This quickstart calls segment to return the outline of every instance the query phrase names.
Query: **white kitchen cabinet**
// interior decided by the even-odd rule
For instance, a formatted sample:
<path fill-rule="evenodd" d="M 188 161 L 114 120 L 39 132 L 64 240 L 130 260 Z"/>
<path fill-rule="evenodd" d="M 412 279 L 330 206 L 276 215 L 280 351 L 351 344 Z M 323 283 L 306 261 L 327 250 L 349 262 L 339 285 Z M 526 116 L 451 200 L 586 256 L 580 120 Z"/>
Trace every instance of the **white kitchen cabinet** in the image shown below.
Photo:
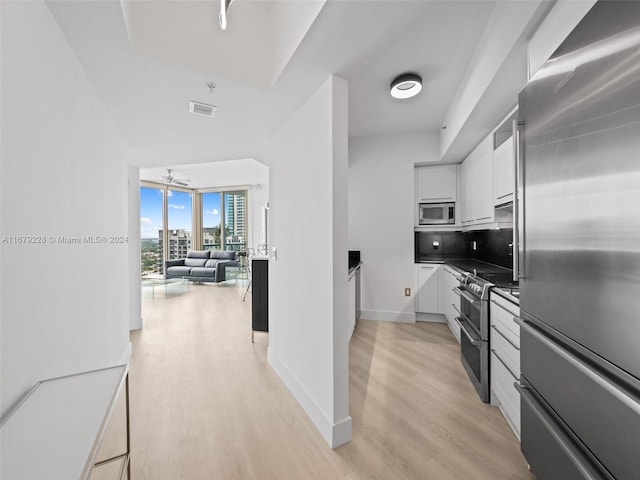
<path fill-rule="evenodd" d="M 513 137 L 510 137 L 494 151 L 493 160 L 494 196 L 494 205 L 499 205 L 513 201 L 514 197 L 515 182 L 514 171 L 514 146 Z"/>
<path fill-rule="evenodd" d="M 445 265 L 438 271 L 439 279 L 438 291 L 439 295 L 439 306 L 441 311 L 445 316 L 448 325 L 458 342 L 460 342 L 460 327 L 456 319 L 458 315 L 456 308 L 459 308 L 459 293 L 454 289 L 459 285 L 458 276 L 461 274 L 448 265 Z"/>
<path fill-rule="evenodd" d="M 438 302 L 438 270 L 443 266 L 439 264 L 418 264 L 416 267 L 416 291 L 415 304 L 416 312 L 425 313 L 440 313 Z"/>
<path fill-rule="evenodd" d="M 440 165 L 436 166 L 424 166 L 416 168 L 416 204 L 421 203 L 455 202 L 457 197 L 456 178 L 456 165 Z"/>
<path fill-rule="evenodd" d="M 463 205 L 462 212 L 462 223 L 465 226 L 494 222 L 493 165 L 493 136 L 489 135 L 471 152 L 461 165 Z"/>
<path fill-rule="evenodd" d="M 491 291 L 490 300 L 490 343 L 491 357 L 490 361 L 491 369 L 491 393 L 492 403 L 498 406 L 517 437 L 520 438 L 520 399 L 514 383 L 519 381 L 520 373 L 520 342 L 519 325 L 515 322 L 514 317 L 518 317 L 520 312 L 519 306 Z"/>

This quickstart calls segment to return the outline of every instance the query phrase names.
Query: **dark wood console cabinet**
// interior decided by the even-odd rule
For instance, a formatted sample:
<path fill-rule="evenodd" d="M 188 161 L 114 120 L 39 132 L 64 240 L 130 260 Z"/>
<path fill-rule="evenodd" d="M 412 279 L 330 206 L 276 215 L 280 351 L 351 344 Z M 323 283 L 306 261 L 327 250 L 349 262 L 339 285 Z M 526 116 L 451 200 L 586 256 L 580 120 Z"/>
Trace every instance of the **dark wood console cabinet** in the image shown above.
<path fill-rule="evenodd" d="M 268 332 L 268 263 L 268 259 L 253 259 L 252 261 L 252 343 L 254 339 L 254 332 Z"/>

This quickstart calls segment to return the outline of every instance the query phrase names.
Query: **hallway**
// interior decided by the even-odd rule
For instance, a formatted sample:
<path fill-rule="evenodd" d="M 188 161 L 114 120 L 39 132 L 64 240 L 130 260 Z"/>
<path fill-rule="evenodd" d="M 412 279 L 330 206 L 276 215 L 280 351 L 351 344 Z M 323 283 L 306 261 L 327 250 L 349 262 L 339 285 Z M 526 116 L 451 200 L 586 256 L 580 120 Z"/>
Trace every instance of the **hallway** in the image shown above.
<path fill-rule="evenodd" d="M 240 301 L 245 290 L 231 285 L 193 284 L 186 293 L 143 299 L 144 329 L 132 333 L 133 353 L 130 369 L 132 421 L 132 477 L 137 480 L 286 479 L 398 479 L 531 479 L 516 439 L 497 409 L 480 402 L 459 361 L 459 348 L 445 324 L 420 323 L 415 325 L 359 321 L 350 346 L 350 413 L 353 419 L 353 441 L 332 451 L 267 363 L 268 335 L 257 333 L 255 345 L 250 342 L 250 303 Z"/>

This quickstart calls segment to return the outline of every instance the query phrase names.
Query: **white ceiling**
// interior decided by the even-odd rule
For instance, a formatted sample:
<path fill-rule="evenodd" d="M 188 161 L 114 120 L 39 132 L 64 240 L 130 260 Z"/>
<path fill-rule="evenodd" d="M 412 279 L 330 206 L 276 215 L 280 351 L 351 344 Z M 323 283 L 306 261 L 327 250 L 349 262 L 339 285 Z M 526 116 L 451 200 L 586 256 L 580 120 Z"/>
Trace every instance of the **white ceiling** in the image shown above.
<path fill-rule="evenodd" d="M 210 163 L 203 163 L 177 166 L 172 169 L 172 176 L 177 179 L 189 179 L 188 188 L 205 188 L 239 186 L 251 185 L 255 186 L 268 184 L 268 167 L 252 159 L 237 159 L 239 160 L 222 161 Z M 140 179 L 149 181 L 162 183 L 161 175 L 168 175 L 165 167 L 140 168 Z"/>
<path fill-rule="evenodd" d="M 221 75 L 228 79 L 266 88 L 270 88 L 281 73 L 314 21 L 326 0 L 287 1 L 276 1 L 236 0 L 228 8 L 228 27 L 224 31 L 219 27 L 218 16 L 220 9 L 220 1 L 147 1 L 122 1 L 124 17 L 131 45 L 134 52 L 207 73 Z"/>
<path fill-rule="evenodd" d="M 127 22 L 119 1 L 48 1 L 49 7 L 130 148 L 130 163 L 144 167 L 171 166 L 237 159 L 263 159 L 269 137 L 332 73 L 350 81 L 349 122 L 350 137 L 439 128 L 494 6 L 494 1 L 331 0 L 306 9 L 290 7 L 305 2 L 236 0 L 229 9 L 229 30 L 218 32 L 216 0 L 189 1 L 181 0 L 126 2 Z M 271 51 L 280 53 L 263 64 L 245 65 L 237 41 L 246 52 L 257 52 L 260 39 L 248 33 L 244 43 L 238 37 L 242 23 L 261 20 L 273 23 L 261 34 L 279 24 L 297 24 Z M 387 87 L 395 75 L 413 70 L 424 77 L 425 88 L 419 96 L 404 102 L 390 98 Z M 218 106 L 216 118 L 208 118 L 187 113 L 190 99 Z M 209 80 L 218 84 L 213 94 L 205 85 Z M 269 76 L 276 80 L 271 87 L 266 87 Z M 260 80 L 252 81 L 254 67 Z"/>

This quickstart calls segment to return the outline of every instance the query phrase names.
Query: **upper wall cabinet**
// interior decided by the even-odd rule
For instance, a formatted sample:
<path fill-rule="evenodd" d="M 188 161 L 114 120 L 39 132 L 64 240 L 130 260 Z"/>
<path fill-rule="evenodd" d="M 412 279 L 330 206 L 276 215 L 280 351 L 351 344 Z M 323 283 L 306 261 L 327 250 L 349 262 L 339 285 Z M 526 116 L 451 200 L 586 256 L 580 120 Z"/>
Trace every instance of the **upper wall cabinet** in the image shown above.
<path fill-rule="evenodd" d="M 494 184 L 494 203 L 496 206 L 505 204 L 513 201 L 514 197 L 515 180 L 514 165 L 514 146 L 513 137 L 510 137 L 494 151 L 493 160 Z"/>
<path fill-rule="evenodd" d="M 461 180 L 463 195 L 462 223 L 464 226 L 488 223 L 494 222 L 493 181 L 493 136 L 489 135 L 479 144 L 464 161 L 461 166 Z"/>
<path fill-rule="evenodd" d="M 416 168 L 416 199 L 418 203 L 456 202 L 457 191 L 456 186 L 456 165 L 438 165 L 436 166 L 425 166 Z"/>

